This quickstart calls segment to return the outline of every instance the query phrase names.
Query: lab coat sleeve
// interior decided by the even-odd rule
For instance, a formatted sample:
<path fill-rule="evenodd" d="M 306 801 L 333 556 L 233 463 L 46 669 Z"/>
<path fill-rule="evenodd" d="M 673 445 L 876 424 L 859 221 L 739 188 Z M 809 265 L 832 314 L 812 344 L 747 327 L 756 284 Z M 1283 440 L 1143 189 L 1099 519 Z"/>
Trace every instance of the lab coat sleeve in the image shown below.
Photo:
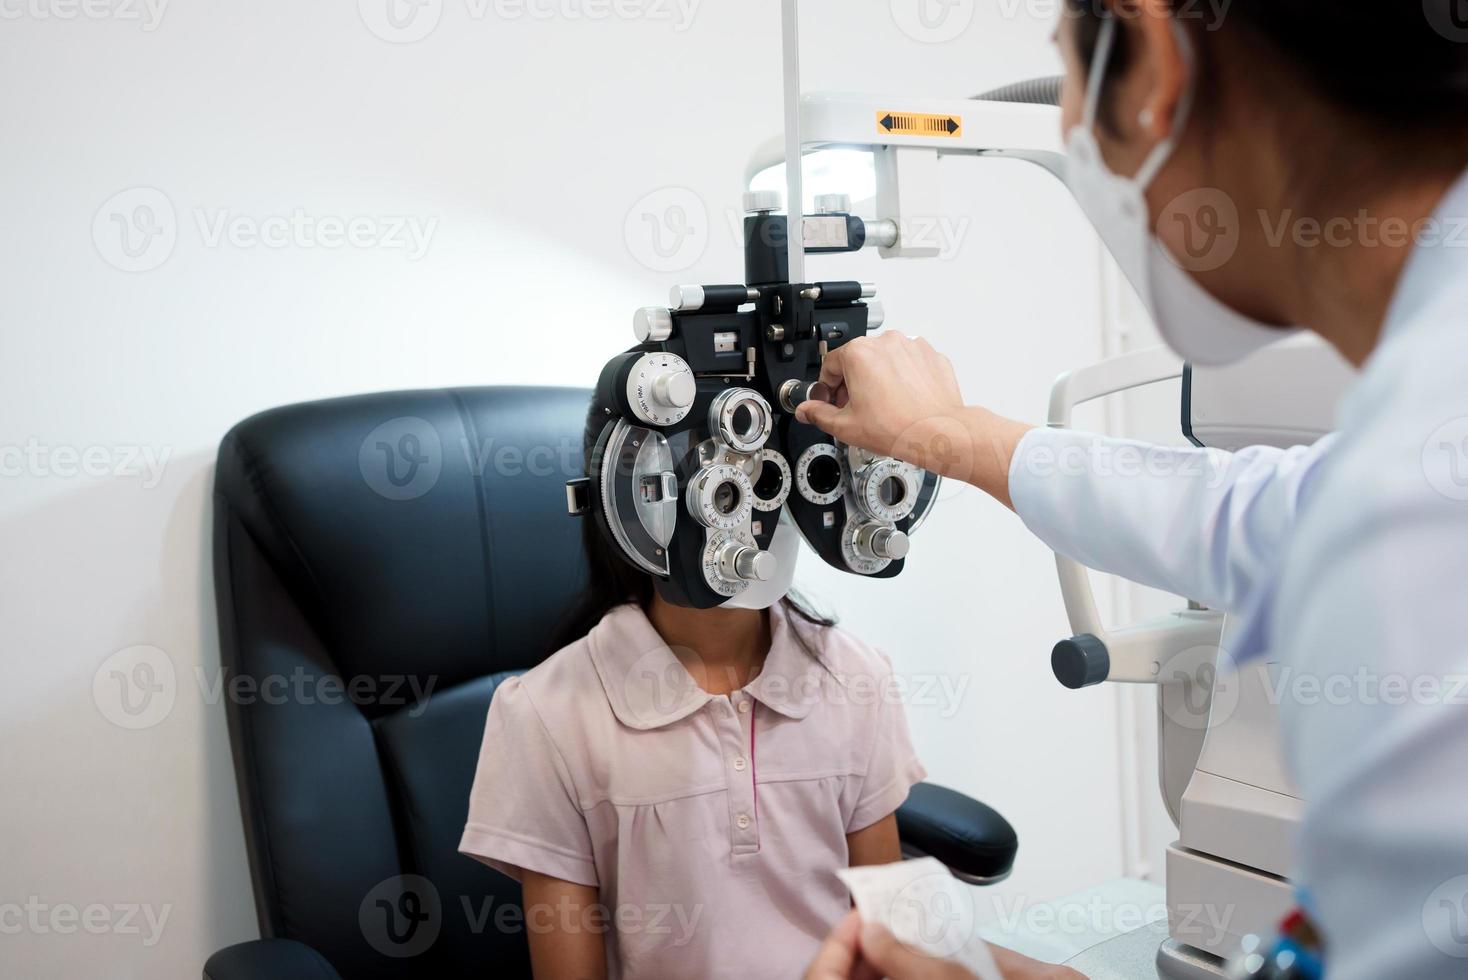
<path fill-rule="evenodd" d="M 1196 600 L 1226 611 L 1237 611 L 1264 582 L 1293 527 L 1302 484 L 1333 439 L 1329 436 L 1306 448 L 1252 447 L 1233 453 L 1210 449 L 1166 447 L 1065 429 L 1037 428 L 1024 436 L 1010 463 L 1009 486 L 1016 513 L 1048 547 L 1089 567 Z"/>

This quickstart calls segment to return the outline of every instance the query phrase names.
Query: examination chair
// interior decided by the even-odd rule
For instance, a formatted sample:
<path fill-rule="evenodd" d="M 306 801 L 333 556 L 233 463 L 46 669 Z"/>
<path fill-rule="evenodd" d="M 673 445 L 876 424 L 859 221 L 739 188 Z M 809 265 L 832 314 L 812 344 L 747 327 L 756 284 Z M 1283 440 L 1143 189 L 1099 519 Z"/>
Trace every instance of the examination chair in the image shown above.
<path fill-rule="evenodd" d="M 457 851 L 488 707 L 498 685 L 544 658 L 551 634 L 571 606 L 584 578 L 579 521 L 567 516 L 563 484 L 581 472 L 581 441 L 589 391 L 565 388 L 501 387 L 385 393 L 307 403 L 267 411 L 235 425 L 220 444 L 214 494 L 214 572 L 229 729 L 261 939 L 228 947 L 209 957 L 202 974 L 211 980 L 529 977 L 529 957 L 517 883 Z M 930 853 L 967 879 L 991 882 L 1008 874 L 1018 845 L 1014 831 L 998 813 L 949 789 L 919 785 L 897 816 L 906 853 Z"/>

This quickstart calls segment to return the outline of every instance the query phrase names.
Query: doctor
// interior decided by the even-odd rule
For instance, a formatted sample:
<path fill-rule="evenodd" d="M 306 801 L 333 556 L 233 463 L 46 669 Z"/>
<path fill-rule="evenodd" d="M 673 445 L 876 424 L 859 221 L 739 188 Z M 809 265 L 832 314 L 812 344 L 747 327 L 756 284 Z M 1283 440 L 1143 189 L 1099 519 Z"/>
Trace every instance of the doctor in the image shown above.
<path fill-rule="evenodd" d="M 1170 346 L 1197 364 L 1227 363 L 1298 326 L 1316 331 L 1362 370 L 1333 435 L 1310 448 L 1245 450 L 1230 457 L 1225 475 L 1186 463 L 1197 450 L 1166 451 L 1174 465 L 1127 477 L 1054 464 L 1114 450 L 1120 441 L 1018 423 L 964 402 L 949 362 L 926 342 L 892 334 L 848 344 L 827 358 L 822 378 L 836 391 L 835 404 L 805 403 L 801 415 L 843 441 L 908 459 L 979 487 L 1010 507 L 1047 546 L 1096 568 L 1205 602 L 1242 624 L 1230 652 L 1237 661 L 1269 653 L 1311 684 L 1286 688 L 1281 709 L 1286 755 L 1308 808 L 1297 847 L 1298 879 L 1324 941 L 1331 980 L 1431 979 L 1468 976 L 1468 447 L 1468 11 L 1461 0 L 1343 4 L 1326 0 L 1235 0 L 1218 23 L 1184 0 L 1066 0 L 1057 37 L 1067 69 L 1062 111 L 1070 151 L 1070 189 L 1135 285 Z M 959 975 L 849 921 L 833 934 L 811 976 L 947 977 Z M 1005 962 L 1009 978 L 1062 975 L 1018 960 Z"/>

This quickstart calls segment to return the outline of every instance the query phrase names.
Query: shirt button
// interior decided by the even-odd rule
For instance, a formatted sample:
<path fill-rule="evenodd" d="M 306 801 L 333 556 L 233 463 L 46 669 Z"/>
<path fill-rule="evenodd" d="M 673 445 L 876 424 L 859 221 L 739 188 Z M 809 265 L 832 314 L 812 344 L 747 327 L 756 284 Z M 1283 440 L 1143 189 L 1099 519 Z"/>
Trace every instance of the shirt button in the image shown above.
<path fill-rule="evenodd" d="M 751 822 L 750 817 L 746 814 L 739 814 L 736 819 L 736 825 L 740 830 L 748 829 Z"/>
<path fill-rule="evenodd" d="M 742 697 L 738 703 L 738 710 L 742 713 L 748 713 L 751 709 L 751 703 L 748 697 Z"/>
<path fill-rule="evenodd" d="M 736 757 L 733 762 L 733 766 L 735 770 L 741 772 L 745 770 L 747 764 L 745 757 Z"/>

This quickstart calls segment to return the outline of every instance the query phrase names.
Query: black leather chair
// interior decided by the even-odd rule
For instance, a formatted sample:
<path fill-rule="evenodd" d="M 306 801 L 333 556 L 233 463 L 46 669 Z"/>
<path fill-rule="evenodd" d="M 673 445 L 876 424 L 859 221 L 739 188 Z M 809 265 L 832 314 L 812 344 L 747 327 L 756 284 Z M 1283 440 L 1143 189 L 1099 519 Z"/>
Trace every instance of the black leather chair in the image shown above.
<path fill-rule="evenodd" d="M 219 951 L 203 967 L 211 980 L 333 978 L 530 976 L 517 884 L 457 851 L 487 708 L 498 683 L 542 659 L 550 631 L 575 598 L 584 574 L 578 521 L 566 516 L 563 482 L 581 473 L 580 441 L 589 392 L 578 389 L 511 387 L 386 393 L 309 403 L 267 411 L 238 424 L 222 441 L 215 477 L 214 568 L 229 725 L 261 938 Z M 986 880 L 1007 874 L 1018 843 L 997 812 L 951 791 L 923 786 L 899 816 L 906 849 L 934 854 L 961 873 Z"/>

